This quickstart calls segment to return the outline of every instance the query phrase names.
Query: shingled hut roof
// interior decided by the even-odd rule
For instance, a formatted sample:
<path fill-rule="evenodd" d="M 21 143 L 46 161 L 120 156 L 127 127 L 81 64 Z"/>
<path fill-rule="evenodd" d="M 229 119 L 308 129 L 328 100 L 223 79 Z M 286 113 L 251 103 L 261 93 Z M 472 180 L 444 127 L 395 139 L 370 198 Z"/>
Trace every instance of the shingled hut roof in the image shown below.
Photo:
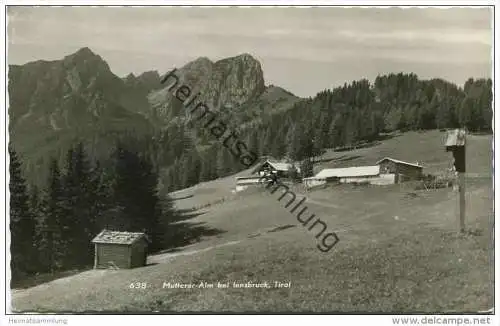
<path fill-rule="evenodd" d="M 118 244 L 130 245 L 143 238 L 149 242 L 149 240 L 146 234 L 141 232 L 122 232 L 116 231 L 104 230 L 96 236 L 92 241 L 92 243 Z"/>

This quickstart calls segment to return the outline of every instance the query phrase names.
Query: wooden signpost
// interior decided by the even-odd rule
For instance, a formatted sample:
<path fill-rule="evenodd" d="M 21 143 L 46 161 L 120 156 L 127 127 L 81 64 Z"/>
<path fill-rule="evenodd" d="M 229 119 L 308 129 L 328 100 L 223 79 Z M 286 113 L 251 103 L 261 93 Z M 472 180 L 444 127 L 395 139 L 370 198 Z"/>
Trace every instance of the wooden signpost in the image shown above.
<path fill-rule="evenodd" d="M 465 230 L 465 170 L 466 162 L 465 158 L 466 132 L 464 129 L 456 129 L 448 132 L 445 146 L 447 151 L 452 151 L 454 160 L 453 164 L 458 176 L 459 204 L 459 230 L 462 234 Z"/>

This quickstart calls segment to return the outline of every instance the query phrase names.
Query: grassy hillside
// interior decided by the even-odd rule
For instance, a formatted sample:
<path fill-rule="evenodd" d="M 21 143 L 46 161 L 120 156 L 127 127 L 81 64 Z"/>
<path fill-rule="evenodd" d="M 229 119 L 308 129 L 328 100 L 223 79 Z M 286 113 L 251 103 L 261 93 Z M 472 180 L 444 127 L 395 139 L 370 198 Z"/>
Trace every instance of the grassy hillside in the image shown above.
<path fill-rule="evenodd" d="M 239 172 L 233 175 L 211 181 L 200 183 L 194 186 L 171 193 L 170 196 L 175 200 L 175 204 L 178 209 L 189 209 L 198 208 L 222 202 L 229 199 L 237 197 L 233 192 L 236 185 L 236 177 L 249 176 L 253 168 L 250 168 Z"/>
<path fill-rule="evenodd" d="M 261 311 L 374 312 L 442 312 L 487 310 L 493 306 L 493 193 L 491 174 L 491 136 L 470 136 L 467 155 L 469 172 L 477 173 L 467 177 L 467 235 L 456 234 L 457 194 L 450 189 L 415 191 L 400 185 L 384 186 L 336 186 L 309 192 L 304 206 L 328 225 L 328 232 L 336 231 L 341 241 L 328 253 L 318 251 L 314 232 L 301 225 L 278 199 L 279 195 L 256 190 L 232 195 L 228 186 L 234 187 L 234 178 L 227 178 L 202 184 L 174 195 L 178 198 L 191 197 L 175 201 L 181 207 L 205 206 L 191 222 L 224 231 L 216 236 L 201 238 L 199 243 L 149 257 L 149 266 L 132 270 L 90 271 L 25 290 L 12 291 L 12 306 L 17 311 Z M 399 159 L 423 162 L 426 169 L 447 167 L 452 155 L 443 151 L 441 132 L 402 134 L 377 146 L 340 153 L 326 153 L 322 164 L 335 166 L 339 163 L 329 159 L 356 156 L 349 164 L 370 164 L 384 156 L 394 156 Z M 269 282 L 271 288 L 217 288 L 217 283 Z M 170 289 L 161 287 L 164 282 L 194 283 L 196 289 Z M 129 289 L 131 282 L 147 282 L 147 289 Z M 213 283 L 216 288 L 197 288 L 201 282 Z M 289 287 L 273 287 L 275 282 L 291 282 Z"/>
<path fill-rule="evenodd" d="M 438 131 L 429 131 L 427 132 L 409 132 L 395 135 L 387 140 L 377 142 L 368 147 L 346 151 L 338 151 L 328 150 L 318 159 L 314 167 L 315 174 L 325 168 L 345 167 L 367 165 L 374 165 L 379 160 L 387 156 L 410 162 L 418 162 L 424 166 L 424 173 L 439 174 L 452 166 L 452 153 L 445 151 L 444 145 L 446 133 Z M 250 175 L 252 169 L 247 169 L 234 175 L 212 181 L 201 183 L 195 186 L 178 191 L 172 194 L 172 198 L 186 198 L 175 202 L 180 209 L 186 209 L 203 206 L 226 199 L 234 197 L 231 191 L 236 187 L 236 177 Z M 469 178 L 485 177 L 490 179 L 493 163 L 492 139 L 491 135 L 468 135 L 467 142 L 467 174 Z"/>
<path fill-rule="evenodd" d="M 316 165 L 315 171 L 323 168 L 357 166 L 358 165 L 374 165 L 379 160 L 387 156 L 410 162 L 418 162 L 424 166 L 424 173 L 437 173 L 451 167 L 452 161 L 452 156 L 451 152 L 446 152 L 444 145 L 446 136 L 446 132 L 436 131 L 418 132 L 409 132 L 401 134 L 396 134 L 391 138 L 378 142 L 374 146 L 348 151 L 336 152 L 329 150 L 320 158 L 321 162 Z M 467 135 L 467 151 L 466 172 L 472 176 L 486 172 L 486 175 L 491 175 L 493 163 L 492 140 L 491 136 L 479 135 Z"/>

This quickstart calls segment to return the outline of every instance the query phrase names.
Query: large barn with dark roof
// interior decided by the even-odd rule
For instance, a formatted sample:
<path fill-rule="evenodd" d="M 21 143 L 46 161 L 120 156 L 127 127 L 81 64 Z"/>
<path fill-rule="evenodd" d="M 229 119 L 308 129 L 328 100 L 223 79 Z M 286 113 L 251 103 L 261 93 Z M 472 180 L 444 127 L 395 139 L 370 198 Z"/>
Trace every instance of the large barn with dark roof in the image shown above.
<path fill-rule="evenodd" d="M 395 159 L 388 157 L 386 157 L 375 163 L 380 166 L 380 170 L 381 174 L 389 174 L 394 175 L 394 183 L 399 183 L 411 180 L 418 180 L 422 178 L 423 174 L 423 167 L 419 163 L 415 163 L 407 162 Z"/>

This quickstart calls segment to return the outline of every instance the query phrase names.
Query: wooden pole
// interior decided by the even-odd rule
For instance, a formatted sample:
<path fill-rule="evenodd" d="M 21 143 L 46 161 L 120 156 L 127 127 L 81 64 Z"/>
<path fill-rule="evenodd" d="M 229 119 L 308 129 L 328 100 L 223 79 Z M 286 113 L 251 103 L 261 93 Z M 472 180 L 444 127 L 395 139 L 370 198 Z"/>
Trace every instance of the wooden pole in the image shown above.
<path fill-rule="evenodd" d="M 459 193 L 459 210 L 460 208 L 459 217 L 459 229 L 461 233 L 465 232 L 465 174 L 464 172 L 460 172 L 458 173 Z"/>
<path fill-rule="evenodd" d="M 94 250 L 95 254 L 94 261 L 94 269 L 97 269 L 98 267 L 98 253 L 97 244 L 94 244 L 95 249 Z"/>
<path fill-rule="evenodd" d="M 466 131 L 462 129 L 456 129 L 453 131 L 448 133 L 446 143 L 445 142 L 446 151 L 452 151 L 454 160 L 453 163 L 456 173 L 457 173 L 459 198 L 459 212 L 458 216 L 459 228 L 460 233 L 465 232 L 465 182 L 466 160 Z"/>

